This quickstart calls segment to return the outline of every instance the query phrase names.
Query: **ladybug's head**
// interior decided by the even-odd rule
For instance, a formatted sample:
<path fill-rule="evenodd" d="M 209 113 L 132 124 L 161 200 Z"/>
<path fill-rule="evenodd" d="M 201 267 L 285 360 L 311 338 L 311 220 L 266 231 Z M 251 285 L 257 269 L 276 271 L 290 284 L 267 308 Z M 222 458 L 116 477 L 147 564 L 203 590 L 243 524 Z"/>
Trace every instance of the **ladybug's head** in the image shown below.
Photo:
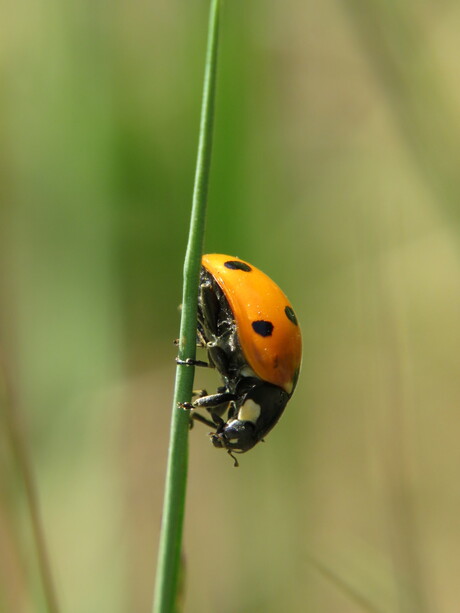
<path fill-rule="evenodd" d="M 216 448 L 224 448 L 230 451 L 238 453 L 243 453 L 251 449 L 260 440 L 256 434 L 256 427 L 251 421 L 244 421 L 237 419 L 232 419 L 227 422 L 215 433 L 211 434 L 211 441 Z"/>
<path fill-rule="evenodd" d="M 238 395 L 235 404 L 235 410 L 226 422 L 222 422 L 215 433 L 210 436 L 215 447 L 226 449 L 230 452 L 243 453 L 251 449 L 274 427 L 282 413 L 289 398 L 288 394 L 280 387 L 259 380 L 256 384 L 247 391 Z"/>

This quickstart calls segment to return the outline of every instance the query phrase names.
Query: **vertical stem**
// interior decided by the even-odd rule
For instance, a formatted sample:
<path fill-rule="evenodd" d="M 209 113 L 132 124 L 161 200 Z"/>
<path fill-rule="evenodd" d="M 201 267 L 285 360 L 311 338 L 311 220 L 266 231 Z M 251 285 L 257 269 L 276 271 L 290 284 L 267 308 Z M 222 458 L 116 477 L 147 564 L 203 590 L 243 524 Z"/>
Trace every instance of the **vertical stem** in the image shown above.
<path fill-rule="evenodd" d="M 198 283 L 203 243 L 211 157 L 215 98 L 220 0 L 211 0 L 201 115 L 197 158 L 189 236 L 185 258 L 181 324 L 180 329 L 179 354 L 180 359 L 194 358 L 196 351 L 196 334 Z M 177 366 L 174 395 L 162 522 L 159 547 L 153 613 L 173 613 L 176 607 L 179 573 L 187 474 L 189 417 L 186 411 L 178 409 L 178 403 L 190 401 L 192 392 L 194 371 L 193 367 Z"/>

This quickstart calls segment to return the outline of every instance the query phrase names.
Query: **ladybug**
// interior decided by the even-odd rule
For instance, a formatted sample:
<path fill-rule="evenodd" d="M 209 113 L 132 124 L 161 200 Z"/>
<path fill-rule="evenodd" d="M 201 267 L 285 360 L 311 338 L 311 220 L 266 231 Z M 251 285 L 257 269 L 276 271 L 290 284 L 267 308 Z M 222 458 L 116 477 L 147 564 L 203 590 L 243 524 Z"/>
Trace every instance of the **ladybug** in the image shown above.
<path fill-rule="evenodd" d="M 301 334 L 297 318 L 289 300 L 277 285 L 264 273 L 244 260 L 224 254 L 205 254 L 202 258 L 199 286 L 197 331 L 198 345 L 207 349 L 209 363 L 193 360 L 177 360 L 178 364 L 216 367 L 222 377 L 224 385 L 214 394 L 209 395 L 203 390 L 192 403 L 183 403 L 181 407 L 193 410 L 192 417 L 217 429 L 210 436 L 215 447 L 226 449 L 238 467 L 235 455 L 248 451 L 266 436 L 278 421 L 295 389 L 301 365 Z M 208 410 L 211 420 L 194 411 L 199 408 Z"/>

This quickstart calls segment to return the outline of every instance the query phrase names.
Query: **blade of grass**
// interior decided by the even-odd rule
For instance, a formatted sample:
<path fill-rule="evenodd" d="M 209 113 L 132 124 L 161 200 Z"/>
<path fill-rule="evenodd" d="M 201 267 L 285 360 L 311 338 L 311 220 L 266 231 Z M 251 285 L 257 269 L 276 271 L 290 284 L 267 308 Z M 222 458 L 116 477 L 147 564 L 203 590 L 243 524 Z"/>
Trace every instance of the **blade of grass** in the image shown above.
<path fill-rule="evenodd" d="M 308 555 L 309 562 L 322 576 L 334 585 L 351 600 L 363 610 L 369 613 L 383 613 L 382 609 L 376 607 L 376 605 L 369 599 L 353 587 L 345 580 L 329 567 L 311 555 Z"/>
<path fill-rule="evenodd" d="M 208 35 L 197 159 L 189 235 L 184 264 L 184 277 L 179 345 L 179 355 L 181 359 L 194 358 L 196 353 L 196 334 L 198 283 L 203 243 L 212 146 L 217 64 L 220 0 L 211 0 Z M 189 414 L 178 408 L 178 403 L 190 401 L 192 395 L 194 367 L 177 366 L 173 404 L 162 522 L 158 555 L 157 570 L 153 608 L 153 613 L 171 613 L 175 610 L 180 570 L 180 560 L 187 477 Z"/>
<path fill-rule="evenodd" d="M 43 592 L 48 613 L 59 613 L 59 608 L 49 557 L 39 503 L 36 485 L 23 430 L 14 401 L 11 386 L 7 380 L 6 369 L 0 364 L 0 407 L 5 425 L 5 431 L 10 444 L 24 489 L 27 511 L 31 527 Z"/>

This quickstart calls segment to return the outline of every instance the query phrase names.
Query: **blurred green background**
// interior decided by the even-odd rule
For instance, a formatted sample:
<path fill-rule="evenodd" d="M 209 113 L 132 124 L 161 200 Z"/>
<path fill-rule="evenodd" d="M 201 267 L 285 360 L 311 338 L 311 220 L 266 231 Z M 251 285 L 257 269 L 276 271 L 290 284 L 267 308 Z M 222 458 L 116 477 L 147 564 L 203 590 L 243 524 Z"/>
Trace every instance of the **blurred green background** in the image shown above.
<path fill-rule="evenodd" d="M 460 280 L 459 240 L 460 81 L 458 75 L 460 4 L 454 0 L 391 3 L 378 0 L 288 0 L 281 2 L 226 0 L 223 18 L 214 156 L 205 251 L 234 254 L 256 264 L 280 284 L 292 300 L 302 325 L 304 344 L 303 373 L 283 419 L 265 443 L 241 458 L 240 469 L 210 445 L 205 427 L 196 426 L 190 437 L 190 467 L 184 547 L 186 568 L 185 612 L 194 613 L 356 612 L 363 609 L 314 567 L 316 558 L 384 612 L 457 613 L 459 604 L 459 413 Z M 150 610 L 169 429 L 182 270 L 194 171 L 208 9 L 208 1 L 88 2 L 45 0 L 33 4 L 3 0 L 1 7 L 0 70 L 0 327 L 1 357 L 9 376 L 33 463 L 59 599 L 64 613 L 145 612 Z M 0 611 L 30 613 L 42 599 L 22 486 L 4 425 L 0 432 Z M 197 372 L 198 387 L 217 385 L 217 374 Z"/>

